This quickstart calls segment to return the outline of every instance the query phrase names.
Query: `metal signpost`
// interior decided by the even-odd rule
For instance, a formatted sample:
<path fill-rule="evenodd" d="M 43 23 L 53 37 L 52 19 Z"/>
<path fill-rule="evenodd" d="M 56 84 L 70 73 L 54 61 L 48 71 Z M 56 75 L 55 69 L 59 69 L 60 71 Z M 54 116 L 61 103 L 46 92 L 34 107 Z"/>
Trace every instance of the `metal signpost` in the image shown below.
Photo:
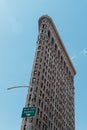
<path fill-rule="evenodd" d="M 21 117 L 24 118 L 31 118 L 35 116 L 36 112 L 36 107 L 35 106 L 32 106 L 28 107 L 24 107 L 22 113 Z M 7 90 L 9 90 L 17 88 L 21 88 L 25 87 L 29 88 L 29 86 L 15 86 L 13 87 L 7 88 Z M 27 123 L 26 130 L 32 130 L 32 123 Z"/>
<path fill-rule="evenodd" d="M 36 107 L 34 106 L 30 107 L 24 107 L 22 113 L 21 117 L 24 118 L 28 117 L 31 118 L 35 116 L 36 112 Z"/>

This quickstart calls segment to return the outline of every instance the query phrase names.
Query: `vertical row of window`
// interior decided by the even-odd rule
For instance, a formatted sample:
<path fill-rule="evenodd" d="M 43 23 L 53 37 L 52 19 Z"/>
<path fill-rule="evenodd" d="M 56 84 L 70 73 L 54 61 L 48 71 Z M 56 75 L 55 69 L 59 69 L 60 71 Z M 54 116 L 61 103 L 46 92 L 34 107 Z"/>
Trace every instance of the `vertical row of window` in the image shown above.
<path fill-rule="evenodd" d="M 41 130 L 47 130 L 48 127 L 47 124 L 46 124 L 37 118 L 36 119 L 36 124 L 37 128 L 39 128 Z"/>
<path fill-rule="evenodd" d="M 38 48 L 36 53 L 36 57 L 34 65 L 33 77 L 32 78 L 32 83 L 36 83 L 36 80 L 38 82 L 36 78 L 40 76 L 40 71 L 42 63 L 43 49 L 44 51 L 44 49 L 41 43 L 43 41 L 39 40 Z M 38 78 L 38 80 L 39 80 L 39 79 Z"/>
<path fill-rule="evenodd" d="M 40 130 L 58 130 L 58 128 L 54 126 L 54 124 L 50 122 L 50 119 L 47 124 L 40 120 L 39 120 L 39 118 L 36 119 L 36 126 L 37 126 L 37 128 L 39 128 Z M 60 123 L 58 123 L 59 130 L 61 127 Z M 46 120 L 46 119 L 43 119 Z M 61 129 L 61 130 L 63 130 Z M 44 117 L 45 118 L 45 117 Z"/>
<path fill-rule="evenodd" d="M 51 33 L 49 29 L 48 31 L 48 38 L 51 38 L 51 42 L 53 46 L 54 45 L 54 50 L 56 50 L 58 54 L 58 59 L 59 57 L 61 61 L 61 65 L 63 65 L 63 66 L 66 70 L 68 76 L 69 74 L 69 77 L 73 83 L 73 78 L 67 66 L 66 65 L 65 61 L 63 60 L 63 56 L 60 55 L 60 49 L 59 51 L 56 43 L 54 44 L 54 39 L 55 38 L 51 37 Z M 52 48 L 53 50 L 53 47 Z M 55 58 L 54 57 L 54 59 L 55 59 Z"/>

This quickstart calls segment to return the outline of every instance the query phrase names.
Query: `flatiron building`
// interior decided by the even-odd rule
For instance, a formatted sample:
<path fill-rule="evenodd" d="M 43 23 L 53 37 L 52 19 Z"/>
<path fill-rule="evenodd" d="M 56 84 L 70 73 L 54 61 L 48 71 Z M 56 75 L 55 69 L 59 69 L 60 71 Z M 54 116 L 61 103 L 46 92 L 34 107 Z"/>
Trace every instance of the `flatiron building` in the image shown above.
<path fill-rule="evenodd" d="M 21 130 L 75 130 L 75 121 L 74 102 L 74 77 L 76 73 L 75 69 L 64 46 L 56 28 L 52 20 L 49 16 L 46 15 L 41 17 L 38 22 L 39 28 L 38 38 L 37 41 L 36 46 L 36 50 L 33 67 L 30 80 L 29 88 L 26 101 L 26 106 L 36 106 L 37 108 L 36 114 L 35 117 L 31 118 L 23 118 L 21 128 Z"/>

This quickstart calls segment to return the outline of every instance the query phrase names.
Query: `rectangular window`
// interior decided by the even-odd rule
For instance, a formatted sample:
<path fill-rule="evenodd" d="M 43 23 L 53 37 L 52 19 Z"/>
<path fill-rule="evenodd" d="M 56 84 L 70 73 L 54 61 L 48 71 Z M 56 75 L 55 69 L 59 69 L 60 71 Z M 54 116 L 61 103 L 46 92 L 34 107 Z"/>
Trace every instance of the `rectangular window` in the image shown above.
<path fill-rule="evenodd" d="M 36 57 L 36 62 L 39 62 L 39 57 Z"/>
<path fill-rule="evenodd" d="M 37 73 L 36 69 L 34 72 L 34 75 L 38 74 Z"/>
<path fill-rule="evenodd" d="M 33 78 L 32 81 L 32 83 L 35 83 L 36 82 L 36 78 Z"/>
<path fill-rule="evenodd" d="M 24 130 L 26 130 L 26 125 L 24 125 Z"/>
<path fill-rule="evenodd" d="M 38 64 L 35 64 L 35 68 L 37 69 L 38 68 Z"/>
<path fill-rule="evenodd" d="M 38 119 L 36 119 L 36 125 L 38 125 Z"/>
<path fill-rule="evenodd" d="M 41 49 L 41 46 L 38 46 L 38 49 Z"/>
<path fill-rule="evenodd" d="M 40 54 L 40 51 L 37 51 L 37 56 L 41 55 Z"/>

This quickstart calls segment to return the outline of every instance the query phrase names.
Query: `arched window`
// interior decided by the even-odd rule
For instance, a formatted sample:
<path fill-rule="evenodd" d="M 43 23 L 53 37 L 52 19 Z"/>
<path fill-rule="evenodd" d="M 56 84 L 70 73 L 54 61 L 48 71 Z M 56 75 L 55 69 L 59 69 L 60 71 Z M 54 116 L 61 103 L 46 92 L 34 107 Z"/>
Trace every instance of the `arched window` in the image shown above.
<path fill-rule="evenodd" d="M 42 28 L 45 28 L 45 24 L 42 24 Z"/>
<path fill-rule="evenodd" d="M 52 40 L 51 41 L 53 45 L 54 43 L 54 38 L 52 36 Z"/>
<path fill-rule="evenodd" d="M 60 57 L 60 51 L 58 49 L 58 57 Z"/>
<path fill-rule="evenodd" d="M 48 35 L 49 39 L 50 37 L 51 33 L 50 35 L 50 30 L 48 30 Z"/>
<path fill-rule="evenodd" d="M 55 50 L 57 50 L 57 45 L 55 43 Z"/>
<path fill-rule="evenodd" d="M 68 67 L 66 67 L 66 71 L 68 74 Z"/>
<path fill-rule="evenodd" d="M 63 61 L 63 57 L 61 55 L 61 64 Z"/>
<path fill-rule="evenodd" d="M 66 64 L 64 60 L 64 69 L 66 66 Z"/>
<path fill-rule="evenodd" d="M 71 74 L 69 70 L 69 79 L 71 76 Z"/>

